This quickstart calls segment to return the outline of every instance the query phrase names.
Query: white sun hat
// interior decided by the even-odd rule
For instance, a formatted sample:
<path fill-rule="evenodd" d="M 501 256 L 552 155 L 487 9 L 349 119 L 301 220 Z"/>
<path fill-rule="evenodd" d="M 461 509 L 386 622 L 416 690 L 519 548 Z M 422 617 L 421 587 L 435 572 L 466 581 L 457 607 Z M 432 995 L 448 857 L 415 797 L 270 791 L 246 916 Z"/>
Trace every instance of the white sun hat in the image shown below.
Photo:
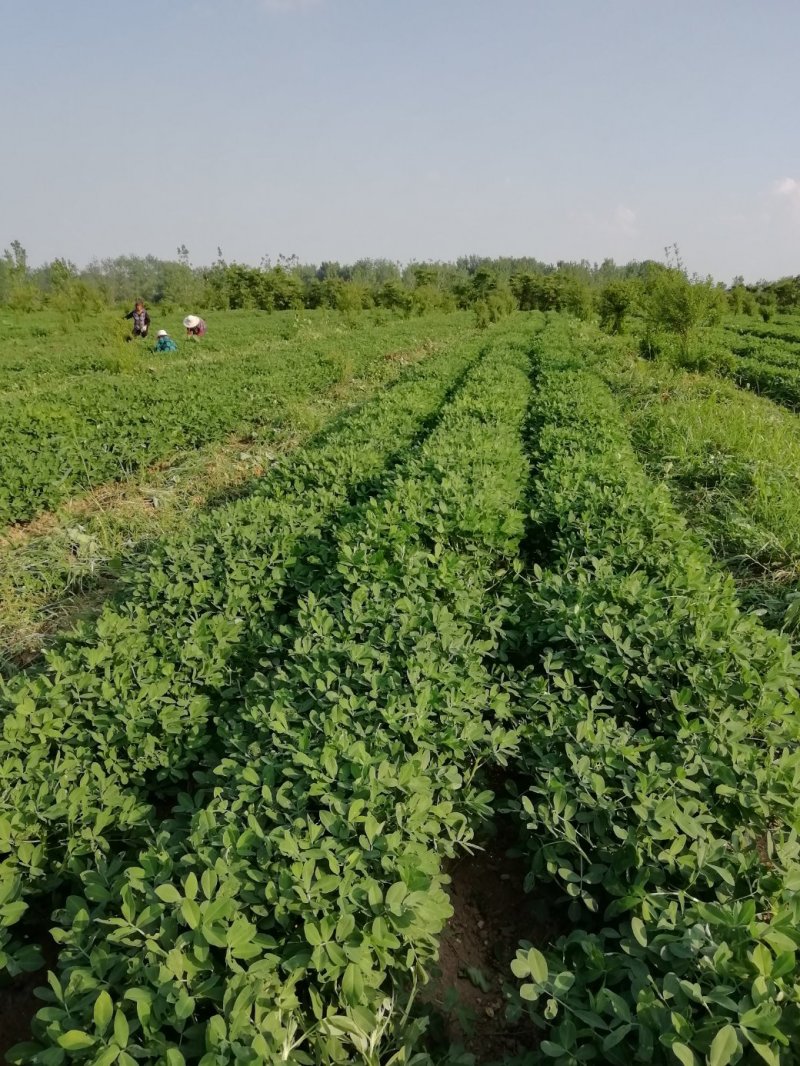
<path fill-rule="evenodd" d="M 184 327 L 188 329 L 192 329 L 199 325 L 200 319 L 198 316 L 190 314 L 185 317 L 183 321 Z"/>
<path fill-rule="evenodd" d="M 167 330 L 161 329 L 157 331 L 157 337 L 163 337 L 168 336 Z"/>

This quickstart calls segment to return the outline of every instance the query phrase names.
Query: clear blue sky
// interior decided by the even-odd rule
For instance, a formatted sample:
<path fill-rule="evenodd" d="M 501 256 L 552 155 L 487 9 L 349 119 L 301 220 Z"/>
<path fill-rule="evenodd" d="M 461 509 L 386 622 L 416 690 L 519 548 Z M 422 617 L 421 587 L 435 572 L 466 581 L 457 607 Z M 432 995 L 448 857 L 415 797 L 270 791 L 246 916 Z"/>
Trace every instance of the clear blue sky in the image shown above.
<path fill-rule="evenodd" d="M 725 280 L 740 272 L 749 280 L 800 272 L 800 72 L 800 4 L 795 0 L 454 0 L 80 0 L 0 0 L 0 97 L 3 107 L 0 183 L 0 247 L 21 239 L 34 263 L 62 255 L 82 264 L 94 257 L 129 253 L 171 256 L 183 241 L 195 263 L 211 262 L 219 244 L 226 258 L 257 263 L 264 254 L 297 253 L 303 261 L 384 257 L 401 260 L 451 258 L 463 253 L 533 255 L 545 259 L 662 258 L 664 245 L 677 241 L 687 268 Z"/>

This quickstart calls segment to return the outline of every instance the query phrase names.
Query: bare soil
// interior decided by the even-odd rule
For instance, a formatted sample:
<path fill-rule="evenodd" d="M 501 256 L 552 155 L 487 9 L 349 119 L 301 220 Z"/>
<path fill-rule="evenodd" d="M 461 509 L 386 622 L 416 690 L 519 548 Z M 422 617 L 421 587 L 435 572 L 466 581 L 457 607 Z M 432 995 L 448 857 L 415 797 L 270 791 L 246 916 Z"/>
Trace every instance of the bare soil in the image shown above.
<path fill-rule="evenodd" d="M 31 1040 L 31 1023 L 36 1012 L 44 1005 L 42 1000 L 35 996 L 35 989 L 45 986 L 47 971 L 54 968 L 57 956 L 57 947 L 47 933 L 42 933 L 39 940 L 44 958 L 44 965 L 37 971 L 16 976 L 7 987 L 0 986 L 0 1062 L 6 1062 L 6 1054 L 14 1045 Z"/>
<path fill-rule="evenodd" d="M 524 1020 L 515 1024 L 507 1021 L 506 1010 L 510 997 L 505 985 L 515 981 L 509 969 L 521 939 L 541 946 L 556 935 L 546 902 L 524 892 L 525 865 L 521 860 L 508 857 L 509 841 L 500 838 L 487 842 L 482 850 L 457 860 L 449 871 L 451 882 L 448 892 L 455 912 L 440 940 L 439 973 L 423 992 L 422 1001 L 431 1017 L 431 1033 L 434 1044 L 460 1047 L 474 1056 L 477 1063 L 488 1063 L 537 1048 L 540 1038 L 533 1024 Z"/>

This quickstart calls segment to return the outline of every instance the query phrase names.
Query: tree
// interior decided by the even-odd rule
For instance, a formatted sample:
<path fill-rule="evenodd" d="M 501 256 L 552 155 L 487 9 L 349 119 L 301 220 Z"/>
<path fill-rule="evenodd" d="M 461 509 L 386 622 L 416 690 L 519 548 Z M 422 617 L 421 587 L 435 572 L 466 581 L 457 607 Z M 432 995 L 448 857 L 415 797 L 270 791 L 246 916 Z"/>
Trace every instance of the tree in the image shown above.
<path fill-rule="evenodd" d="M 681 268 L 658 266 L 649 270 L 645 282 L 642 302 L 648 334 L 645 338 L 645 344 L 650 343 L 653 335 L 659 332 L 671 333 L 677 337 L 682 356 L 688 359 L 692 343 L 702 329 L 718 322 L 721 315 L 724 299 L 714 285 L 712 279 L 689 279 Z"/>
<path fill-rule="evenodd" d="M 766 288 L 759 291 L 756 295 L 756 301 L 759 314 L 764 322 L 768 322 L 778 310 L 778 303 L 774 292 L 770 288 Z"/>
<path fill-rule="evenodd" d="M 632 283 L 623 281 L 611 281 L 600 291 L 598 306 L 601 328 L 612 334 L 619 334 L 623 332 L 625 320 L 634 304 L 635 297 Z"/>
<path fill-rule="evenodd" d="M 8 265 L 11 272 L 18 277 L 24 277 L 27 273 L 27 252 L 18 240 L 11 241 L 10 249 L 4 249 L 4 258 Z"/>
<path fill-rule="evenodd" d="M 438 278 L 438 272 L 435 266 L 428 264 L 414 264 L 411 269 L 413 279 L 414 287 L 418 289 L 426 287 L 435 288 Z"/>
<path fill-rule="evenodd" d="M 408 314 L 411 309 L 411 295 L 399 280 L 390 279 L 383 283 L 376 294 L 375 301 L 378 306 Z"/>

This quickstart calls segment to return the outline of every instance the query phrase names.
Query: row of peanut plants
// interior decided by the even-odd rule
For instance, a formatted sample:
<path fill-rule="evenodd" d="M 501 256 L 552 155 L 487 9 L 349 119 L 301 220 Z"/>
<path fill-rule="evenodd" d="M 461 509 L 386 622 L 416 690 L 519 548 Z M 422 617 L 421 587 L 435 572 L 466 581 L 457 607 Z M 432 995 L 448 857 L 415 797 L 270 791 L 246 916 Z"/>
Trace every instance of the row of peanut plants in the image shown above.
<path fill-rule="evenodd" d="M 727 327 L 742 336 L 748 336 L 766 340 L 776 340 L 788 344 L 800 344 L 800 319 L 795 315 L 777 318 L 769 322 L 759 322 L 748 317 L 740 316 L 728 320 Z"/>
<path fill-rule="evenodd" d="M 766 363 L 754 358 L 740 358 L 737 362 L 732 374 L 733 378 L 740 387 L 751 389 L 761 395 L 765 396 L 795 412 L 800 410 L 800 369 Z"/>
<path fill-rule="evenodd" d="M 215 724 L 223 754 L 215 766 L 195 775 L 195 790 L 184 795 L 155 838 L 145 842 L 134 863 L 98 862 L 84 874 L 82 894 L 70 897 L 59 916 L 61 954 L 49 1001 L 34 1023 L 38 1043 L 16 1050 L 13 1060 L 41 1063 L 261 1063 L 406 1062 L 413 1032 L 402 1006 L 435 957 L 437 936 L 450 912 L 442 863 L 470 841 L 473 822 L 487 813 L 490 797 L 479 781 L 483 761 L 502 762 L 517 749 L 519 733 L 507 692 L 493 677 L 509 609 L 504 580 L 517 563 L 528 472 L 521 431 L 530 391 L 526 343 L 500 339 L 492 343 L 450 402 L 434 430 L 368 501 L 340 516 L 334 541 L 319 547 L 320 564 L 274 642 L 267 641 L 248 681 L 229 693 Z M 257 534 L 241 555 L 263 551 L 263 538 Z"/>
<path fill-rule="evenodd" d="M 585 368 L 565 326 L 555 322 L 541 336 L 530 433 L 533 480 L 530 541 L 539 553 L 517 602 L 515 662 L 522 664 L 514 682 L 530 728 L 506 807 L 522 824 L 520 847 L 529 860 L 528 889 L 549 885 L 568 902 L 572 930 L 544 952 L 523 943 L 511 968 L 519 982 L 517 1007 L 546 1031 L 540 1052 L 548 1060 L 566 1063 L 795 1063 L 800 1055 L 800 866 L 798 840 L 800 668 L 784 639 L 739 610 L 731 578 L 719 574 L 675 510 L 664 488 L 649 481 L 634 455 L 620 410 L 600 377 Z"/>
<path fill-rule="evenodd" d="M 249 325 L 249 334 L 211 354 L 206 345 L 186 344 L 179 354 L 152 354 L 144 342 L 125 346 L 122 356 L 99 357 L 89 370 L 75 374 L 52 353 L 52 374 L 22 372 L 16 389 L 8 391 L 0 417 L 0 526 L 25 521 L 98 483 L 120 479 L 181 451 L 224 439 L 230 433 L 248 433 L 280 422 L 295 403 L 337 384 L 344 375 L 365 371 L 380 345 L 387 353 L 421 337 L 455 340 L 465 327 L 461 316 L 433 316 L 411 323 L 394 321 L 345 334 L 328 324 L 310 340 L 284 342 L 262 334 L 257 319 Z"/>
<path fill-rule="evenodd" d="M 720 339 L 738 357 L 755 359 L 759 362 L 796 369 L 800 368 L 800 348 L 795 344 L 774 339 L 763 339 L 747 334 L 742 334 L 727 330 L 720 335 Z"/>
<path fill-rule="evenodd" d="M 479 352 L 474 343 L 428 360 L 317 440 L 278 464 L 250 497 L 219 508 L 199 519 L 191 534 L 163 542 L 133 582 L 123 603 L 108 606 L 97 621 L 48 655 L 44 670 L 16 677 L 4 687 L 0 767 L 0 928 L 0 963 L 12 972 L 36 966 L 37 952 L 25 938 L 11 940 L 12 928 L 24 918 L 30 898 L 46 897 L 105 854 L 152 831 L 155 798 L 162 803 L 185 784 L 195 766 L 219 758 L 218 738 L 213 723 L 223 704 L 237 698 L 239 684 L 284 641 L 281 629 L 320 566 L 313 558 L 326 547 L 340 512 L 369 498 L 389 466 L 413 444 Z"/>
<path fill-rule="evenodd" d="M 743 332 L 730 329 L 720 331 L 719 338 L 721 346 L 729 348 L 736 356 L 735 363 L 725 370 L 741 388 L 751 390 L 795 411 L 800 409 L 800 348 L 796 347 L 794 333 L 784 340 L 777 330 L 760 330 Z"/>

